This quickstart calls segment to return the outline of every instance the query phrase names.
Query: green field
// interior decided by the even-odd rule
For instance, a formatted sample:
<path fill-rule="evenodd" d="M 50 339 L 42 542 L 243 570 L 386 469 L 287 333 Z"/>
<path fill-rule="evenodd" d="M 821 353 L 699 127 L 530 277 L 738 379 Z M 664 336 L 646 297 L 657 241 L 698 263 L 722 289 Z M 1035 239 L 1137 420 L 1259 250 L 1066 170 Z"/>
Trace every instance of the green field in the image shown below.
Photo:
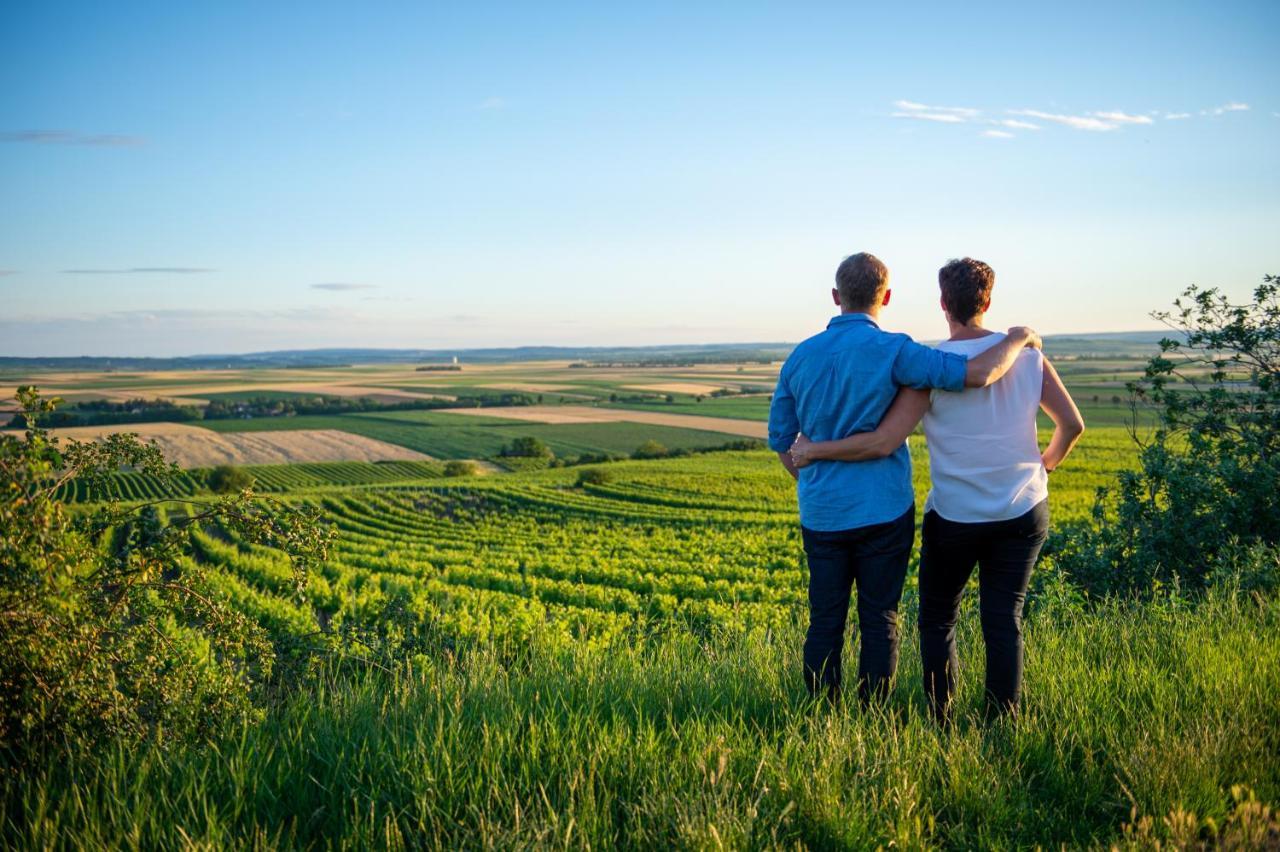
<path fill-rule="evenodd" d="M 221 432 L 308 429 L 337 429 L 403 446 L 437 458 L 452 459 L 496 457 L 513 439 L 526 436 L 539 438 L 559 456 L 576 456 L 584 454 L 629 454 L 647 440 L 655 440 L 671 450 L 716 447 L 735 440 L 735 436 L 717 432 L 656 425 L 623 423 L 548 424 L 426 411 L 395 412 L 200 421 L 197 425 Z"/>
<path fill-rule="evenodd" d="M 275 465 L 257 465 L 244 467 L 254 478 L 254 491 L 275 494 L 309 489 L 432 479 L 441 475 L 442 466 L 434 462 L 410 461 L 384 461 L 380 462 L 323 462 Z M 204 469 L 183 470 L 175 477 L 163 480 L 154 475 L 137 472 L 120 472 L 109 477 L 104 487 L 91 489 L 86 482 L 74 481 L 60 488 L 59 498 L 71 502 L 81 502 L 112 499 L 127 501 L 151 500 L 163 497 L 183 497 L 192 496 L 207 490 Z"/>
<path fill-rule="evenodd" d="M 739 626 L 779 626 L 804 602 L 793 484 L 770 452 L 715 453 L 694 458 L 609 464 L 611 483 L 575 488 L 576 468 L 457 481 L 434 480 L 430 488 L 363 489 L 354 495 L 331 489 L 299 499 L 322 510 L 342 531 L 337 552 L 313 595 L 340 620 L 347 591 L 359 588 L 364 607 L 389 596 L 409 595 L 451 635 L 473 639 L 528 639 L 534 629 L 568 638 L 611 639 L 641 616 L 671 616 Z M 1087 519 L 1096 487 L 1113 481 L 1117 471 L 1133 461 L 1131 445 L 1119 429 L 1089 434 L 1069 465 L 1053 475 L 1051 509 L 1056 523 Z M 927 454 L 916 452 L 915 478 L 918 504 L 922 506 L 928 480 Z M 272 592 L 270 588 L 251 588 L 241 605 L 252 609 L 255 594 Z M 268 606 L 276 611 L 287 602 L 272 599 Z M 234 573 L 237 562 L 229 553 L 227 565 Z"/>

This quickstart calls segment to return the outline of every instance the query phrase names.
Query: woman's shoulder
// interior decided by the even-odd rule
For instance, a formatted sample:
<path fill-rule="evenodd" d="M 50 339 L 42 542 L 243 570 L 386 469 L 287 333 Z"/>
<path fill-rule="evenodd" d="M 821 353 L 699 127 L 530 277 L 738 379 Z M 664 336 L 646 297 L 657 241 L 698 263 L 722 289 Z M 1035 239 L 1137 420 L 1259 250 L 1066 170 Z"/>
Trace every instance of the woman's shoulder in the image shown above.
<path fill-rule="evenodd" d="M 980 337 L 961 339 L 947 339 L 934 344 L 934 348 L 944 351 L 965 355 L 972 357 L 979 354 L 996 345 L 1006 338 L 1006 334 L 1002 332 L 994 332 Z"/>

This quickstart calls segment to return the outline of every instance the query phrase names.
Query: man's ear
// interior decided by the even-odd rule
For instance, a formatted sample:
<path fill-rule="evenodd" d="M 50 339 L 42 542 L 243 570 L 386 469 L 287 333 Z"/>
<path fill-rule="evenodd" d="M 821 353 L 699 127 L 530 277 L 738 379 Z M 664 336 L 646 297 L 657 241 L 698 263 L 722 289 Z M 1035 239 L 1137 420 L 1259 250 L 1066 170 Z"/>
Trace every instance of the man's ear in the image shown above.
<path fill-rule="evenodd" d="M 831 293 L 833 301 L 836 306 L 840 306 L 841 302 L 838 288 L 832 288 Z"/>
<path fill-rule="evenodd" d="M 882 302 L 882 306 L 888 306 L 890 302 L 892 291 L 891 289 L 886 289 L 884 295 Z"/>
<path fill-rule="evenodd" d="M 991 302 L 989 298 L 981 309 L 980 313 L 985 313 L 989 310 Z"/>

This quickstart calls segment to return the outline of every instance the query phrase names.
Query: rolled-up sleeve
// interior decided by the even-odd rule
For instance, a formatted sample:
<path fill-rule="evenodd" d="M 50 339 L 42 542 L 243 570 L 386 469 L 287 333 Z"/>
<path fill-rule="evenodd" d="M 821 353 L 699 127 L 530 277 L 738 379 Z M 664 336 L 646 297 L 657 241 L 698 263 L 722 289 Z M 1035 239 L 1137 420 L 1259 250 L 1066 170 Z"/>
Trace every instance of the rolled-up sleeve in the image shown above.
<path fill-rule="evenodd" d="M 789 388 L 788 381 L 788 372 L 785 365 L 780 373 L 777 385 L 771 402 L 768 425 L 768 444 L 775 452 L 785 452 L 790 448 L 800 430 L 795 399 Z"/>
<path fill-rule="evenodd" d="M 949 391 L 960 391 L 964 388 L 967 369 L 967 357 L 953 353 L 945 352 L 907 340 L 898 351 L 893 367 L 892 377 L 895 384 L 918 389 L 939 389 Z"/>

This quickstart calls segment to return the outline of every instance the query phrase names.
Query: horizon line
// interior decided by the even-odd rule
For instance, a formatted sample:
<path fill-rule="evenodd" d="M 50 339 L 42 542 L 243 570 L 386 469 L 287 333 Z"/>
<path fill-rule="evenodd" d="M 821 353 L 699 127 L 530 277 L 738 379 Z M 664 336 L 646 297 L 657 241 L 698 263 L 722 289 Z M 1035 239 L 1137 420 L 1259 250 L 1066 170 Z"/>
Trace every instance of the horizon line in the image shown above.
<path fill-rule="evenodd" d="M 607 351 L 638 351 L 723 348 L 737 349 L 794 347 L 801 341 L 735 341 L 718 343 L 682 343 L 617 345 L 527 344 L 500 346 L 474 346 L 455 348 L 345 346 L 182 354 L 178 355 L 130 355 L 126 354 L 104 355 L 87 354 L 69 355 L 22 355 L 0 354 L 0 361 L 29 360 L 100 360 L 123 359 L 143 361 L 186 360 L 208 360 L 222 358 L 241 358 L 320 353 L 414 353 L 444 357 L 478 352 L 487 353 L 515 352 L 521 350 Z M 1175 330 L 1167 328 L 1147 328 L 1115 331 L 1041 333 L 1044 340 L 1090 337 L 1097 338 L 1152 334 L 1157 332 L 1175 334 Z M 929 344 L 940 342 L 946 338 L 920 338 L 919 342 Z"/>

